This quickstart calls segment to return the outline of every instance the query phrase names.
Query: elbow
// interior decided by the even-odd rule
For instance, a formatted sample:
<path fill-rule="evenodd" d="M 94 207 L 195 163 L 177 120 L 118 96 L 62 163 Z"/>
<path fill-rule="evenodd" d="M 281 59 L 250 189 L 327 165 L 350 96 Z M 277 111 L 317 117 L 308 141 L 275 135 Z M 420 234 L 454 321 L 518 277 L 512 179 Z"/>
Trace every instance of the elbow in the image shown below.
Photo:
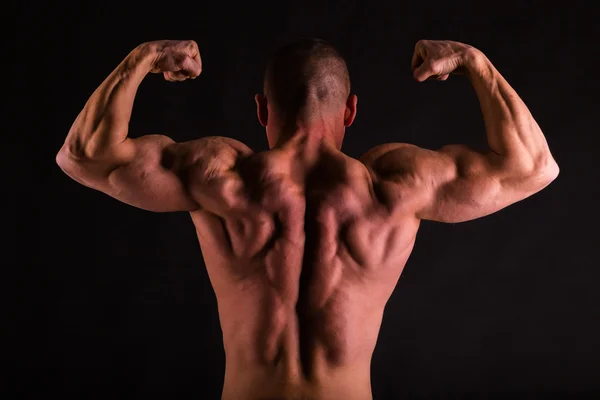
<path fill-rule="evenodd" d="M 66 162 L 67 150 L 65 145 L 63 145 L 56 155 L 55 160 L 56 162 L 60 167 Z"/>
<path fill-rule="evenodd" d="M 528 157 L 514 158 L 506 159 L 503 169 L 512 182 L 517 183 L 528 191 L 536 192 L 546 187 L 558 177 L 560 170 L 557 163 L 549 152 L 534 158 Z"/>
<path fill-rule="evenodd" d="M 57 164 L 63 172 L 74 179 L 76 175 L 77 176 L 84 174 L 86 170 L 85 165 L 86 159 L 73 152 L 69 145 L 65 143 L 56 155 L 55 160 Z"/>
<path fill-rule="evenodd" d="M 58 166 L 64 171 L 70 161 L 69 158 L 68 150 L 67 150 L 66 146 L 63 145 L 63 146 L 56 155 L 55 160 Z"/>
<path fill-rule="evenodd" d="M 110 174 L 116 167 L 111 164 L 100 162 L 96 159 L 84 156 L 73 151 L 70 145 L 66 144 L 57 152 L 55 159 L 56 163 L 65 174 L 72 179 L 86 186 L 94 188 L 100 183 L 105 182 L 108 178 Z"/>
<path fill-rule="evenodd" d="M 535 160 L 523 174 L 525 181 L 530 183 L 532 190 L 537 191 L 543 189 L 551 183 L 558 177 L 560 170 L 558 164 L 550 154 L 547 154 Z"/>
<path fill-rule="evenodd" d="M 72 169 L 74 165 L 76 159 L 70 151 L 67 145 L 65 143 L 56 155 L 55 160 L 58 166 L 65 172 Z"/>
<path fill-rule="evenodd" d="M 550 156 L 550 161 L 547 162 L 543 168 L 543 174 L 548 182 L 548 184 L 555 180 L 558 176 L 560 172 L 560 169 L 557 162 L 551 157 Z"/>
<path fill-rule="evenodd" d="M 536 176 L 538 181 L 545 187 L 557 178 L 560 172 L 560 169 L 557 163 L 552 156 L 549 151 L 547 153 L 539 157 L 535 164 L 535 169 L 534 176 Z"/>
<path fill-rule="evenodd" d="M 82 141 L 77 138 L 81 135 L 76 131 L 74 133 L 72 128 L 64 143 L 56 155 L 56 162 L 61 169 L 70 168 L 79 164 L 83 164 L 90 159 L 88 152 Z"/>

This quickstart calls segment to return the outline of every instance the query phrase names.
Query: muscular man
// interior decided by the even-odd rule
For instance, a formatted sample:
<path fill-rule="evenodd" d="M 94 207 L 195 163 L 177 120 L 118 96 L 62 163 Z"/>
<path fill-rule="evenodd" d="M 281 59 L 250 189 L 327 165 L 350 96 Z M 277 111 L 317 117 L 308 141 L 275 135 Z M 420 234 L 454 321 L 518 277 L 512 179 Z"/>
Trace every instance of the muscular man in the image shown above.
<path fill-rule="evenodd" d="M 485 121 L 489 150 L 480 153 L 461 145 L 449 145 L 435 152 L 404 143 L 383 144 L 372 149 L 357 160 L 340 152 L 345 127 L 350 126 L 356 116 L 357 97 L 351 93 L 346 63 L 332 46 L 320 40 L 302 40 L 281 48 L 272 57 L 265 74 L 263 95 L 256 95 L 258 120 L 265 126 L 270 150 L 256 153 L 238 141 L 223 137 L 207 137 L 179 144 L 164 135 L 149 135 L 134 139 L 126 137 L 134 99 L 139 84 L 149 72 L 162 73 L 167 80 L 178 81 L 199 76 L 202 62 L 195 41 L 157 41 L 143 44 L 133 50 L 93 94 L 74 123 L 57 158 L 58 165 L 74 180 L 136 207 L 157 212 L 186 211 L 191 215 L 218 303 L 226 360 L 222 399 L 371 399 L 370 364 L 385 306 L 410 255 L 421 219 L 455 223 L 485 216 L 540 191 L 557 177 L 559 171 L 540 129 L 521 99 L 480 50 L 454 41 L 418 41 L 412 60 L 415 80 L 446 80 L 450 74 L 464 74 L 477 93 Z"/>

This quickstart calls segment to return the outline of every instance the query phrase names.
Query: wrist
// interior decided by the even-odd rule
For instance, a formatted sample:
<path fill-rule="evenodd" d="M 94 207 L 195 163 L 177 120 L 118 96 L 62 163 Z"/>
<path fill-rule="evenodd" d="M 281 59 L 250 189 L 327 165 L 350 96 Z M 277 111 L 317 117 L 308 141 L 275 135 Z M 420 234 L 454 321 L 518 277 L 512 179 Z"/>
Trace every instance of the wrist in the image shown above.
<path fill-rule="evenodd" d="M 463 67 L 467 75 L 470 76 L 474 74 L 479 74 L 486 69 L 486 65 L 490 62 L 489 61 L 486 56 L 479 50 L 473 47 L 469 47 L 463 55 Z"/>
<path fill-rule="evenodd" d="M 134 48 L 126 58 L 125 63 L 128 69 L 133 69 L 140 70 L 146 73 L 151 72 L 158 54 L 157 47 L 151 42 L 138 45 L 135 49 Z"/>

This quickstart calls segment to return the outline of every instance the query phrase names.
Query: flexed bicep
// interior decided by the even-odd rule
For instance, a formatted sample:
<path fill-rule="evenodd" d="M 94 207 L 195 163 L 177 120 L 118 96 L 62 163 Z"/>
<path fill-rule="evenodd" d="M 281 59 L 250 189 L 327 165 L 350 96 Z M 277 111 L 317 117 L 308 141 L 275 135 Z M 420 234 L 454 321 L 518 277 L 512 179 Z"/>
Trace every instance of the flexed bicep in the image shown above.
<path fill-rule="evenodd" d="M 147 135 L 134 139 L 128 139 L 96 158 L 75 159 L 64 152 L 59 153 L 65 158 L 59 163 L 65 173 L 77 181 L 87 186 L 103 192 L 120 201 L 142 209 L 158 212 L 181 211 L 191 211 L 199 209 L 204 202 L 214 202 L 216 186 L 226 181 L 233 182 L 237 176 L 236 169 L 240 160 L 253 153 L 251 149 L 239 141 L 227 137 L 210 136 L 188 142 L 178 143 L 164 135 Z"/>
<path fill-rule="evenodd" d="M 199 207 L 187 192 L 185 178 L 192 165 L 181 155 L 188 145 L 174 143 L 169 137 L 158 135 L 150 135 L 134 139 L 128 138 L 129 126 L 134 99 L 139 85 L 149 72 L 163 73 L 167 80 L 178 81 L 197 77 L 201 71 L 201 60 L 197 44 L 190 40 L 164 40 L 141 44 L 131 51 L 94 92 L 74 122 L 56 158 L 58 165 L 73 179 L 89 187 L 94 188 L 122 201 L 140 208 L 155 211 L 189 211 Z"/>
<path fill-rule="evenodd" d="M 551 154 L 544 135 L 523 101 L 482 52 L 462 42 L 422 40 L 416 44 L 412 65 L 415 79 L 420 82 L 430 79 L 445 80 L 451 74 L 465 74 L 473 85 L 480 104 L 485 123 L 488 146 L 488 151 L 475 151 L 464 145 L 448 145 L 437 151 L 423 149 L 413 145 L 393 143 L 376 147 L 363 156 L 365 162 L 371 165 L 377 179 L 388 182 L 385 186 L 402 194 L 391 195 L 392 199 L 399 198 L 405 203 L 410 199 L 408 208 L 419 218 L 447 222 L 462 222 L 485 216 L 523 199 L 541 190 L 551 183 L 559 175 L 559 168 Z"/>

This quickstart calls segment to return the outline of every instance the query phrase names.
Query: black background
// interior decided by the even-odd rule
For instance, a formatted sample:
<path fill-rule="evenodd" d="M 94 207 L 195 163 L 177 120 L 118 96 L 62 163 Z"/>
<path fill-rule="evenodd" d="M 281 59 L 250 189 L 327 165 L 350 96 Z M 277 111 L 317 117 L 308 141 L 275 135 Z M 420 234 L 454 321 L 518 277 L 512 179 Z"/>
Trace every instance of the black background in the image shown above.
<path fill-rule="evenodd" d="M 199 43 L 204 67 L 200 79 L 172 84 L 153 74 L 140 85 L 129 134 L 163 133 L 181 141 L 208 135 L 232 136 L 258 151 L 268 148 L 263 129 L 256 120 L 253 94 L 261 90 L 264 64 L 269 53 L 282 43 L 302 37 L 320 37 L 336 44 L 348 61 L 354 91 L 359 97 L 357 120 L 347 131 L 343 151 L 355 158 L 376 144 L 398 140 L 432 148 L 449 143 L 486 144 L 477 98 L 465 78 L 453 77 L 446 82 L 414 83 L 409 65 L 415 42 L 421 38 L 460 40 L 482 49 L 526 102 L 545 133 L 562 173 L 546 190 L 495 215 L 471 222 L 451 225 L 423 222 L 412 256 L 387 307 L 372 365 L 372 386 L 375 399 L 517 398 L 582 397 L 600 393 L 600 311 L 598 245 L 599 200 L 597 154 L 599 65 L 597 11 L 565 3 L 562 9 L 549 9 L 545 2 L 487 4 L 477 9 L 455 4 L 349 1 L 282 3 L 165 3 L 134 5 L 128 3 L 49 5 L 20 3 L 8 19 L 15 39 L 4 49 L 15 71 L 5 76 L 5 87 L 16 89 L 7 109 L 13 134 L 7 135 L 4 208 L 5 226 L 15 228 L 6 240 L 5 265 L 17 274 L 6 305 L 17 322 L 8 324 L 14 386 L 22 398 L 37 398 L 52 393 L 87 398 L 147 398 L 155 394 L 171 399 L 218 399 L 223 381 L 224 361 L 216 304 L 188 214 L 156 214 L 136 209 L 75 183 L 62 173 L 53 160 L 73 121 L 93 91 L 131 49 L 142 42 L 160 39 L 194 39 Z"/>

